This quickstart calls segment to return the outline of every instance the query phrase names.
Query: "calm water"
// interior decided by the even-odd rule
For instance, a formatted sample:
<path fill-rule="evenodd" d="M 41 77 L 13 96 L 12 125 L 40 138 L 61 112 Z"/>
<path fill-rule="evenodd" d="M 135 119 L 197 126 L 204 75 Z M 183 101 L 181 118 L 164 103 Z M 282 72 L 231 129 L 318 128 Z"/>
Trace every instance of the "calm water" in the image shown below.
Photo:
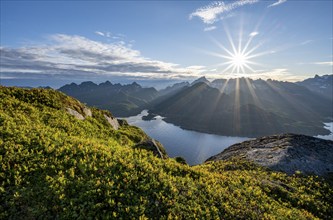
<path fill-rule="evenodd" d="M 230 145 L 251 139 L 246 137 L 234 137 L 224 136 L 202 133 L 194 131 L 185 130 L 179 127 L 172 124 L 166 122 L 162 120 L 164 118 L 157 116 L 155 120 L 143 121 L 141 117 L 148 114 L 145 109 L 141 114 L 127 118 L 126 119 L 129 124 L 137 126 L 141 128 L 151 137 L 161 142 L 164 146 L 167 152 L 170 157 L 180 156 L 184 158 L 188 164 L 193 165 L 197 164 L 202 163 L 211 156 L 219 153 Z"/>
<path fill-rule="evenodd" d="M 129 124 L 137 126 L 141 128 L 151 137 L 161 142 L 164 146 L 169 156 L 172 157 L 180 156 L 186 159 L 188 164 L 193 165 L 202 163 L 211 156 L 215 155 L 231 145 L 251 139 L 246 137 L 233 137 L 216 135 L 186 130 L 167 122 L 163 121 L 161 116 L 155 117 L 155 120 L 146 121 L 142 120 L 142 116 L 148 115 L 147 110 L 144 110 L 138 115 L 126 118 Z M 332 132 L 328 135 L 319 135 L 315 137 L 324 139 L 333 140 L 333 122 L 325 123 L 325 128 Z"/>

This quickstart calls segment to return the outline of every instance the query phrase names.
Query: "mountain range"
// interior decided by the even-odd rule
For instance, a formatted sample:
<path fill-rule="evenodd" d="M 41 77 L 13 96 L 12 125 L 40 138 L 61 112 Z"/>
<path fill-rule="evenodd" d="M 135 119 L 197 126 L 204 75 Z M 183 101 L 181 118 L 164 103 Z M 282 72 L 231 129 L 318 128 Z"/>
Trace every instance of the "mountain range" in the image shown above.
<path fill-rule="evenodd" d="M 78 85 L 74 83 L 68 84 L 58 89 L 66 94 L 76 98 L 82 102 L 87 104 L 98 108 L 112 111 L 115 116 L 120 117 L 124 117 L 137 114 L 141 112 L 145 108 L 147 108 L 147 104 L 158 96 L 158 91 L 154 88 L 143 88 L 135 82 L 131 84 L 126 85 L 116 84 L 112 84 L 111 82 L 107 81 L 98 85 L 92 82 L 88 81 L 89 82 L 84 82 Z"/>
<path fill-rule="evenodd" d="M 296 83 L 260 79 L 254 80 L 248 78 L 226 79 L 217 79 L 211 82 L 204 77 L 198 79 L 191 83 L 185 82 L 176 84 L 159 91 L 153 88 L 144 88 L 136 83 L 127 85 L 113 84 L 108 82 L 97 85 L 91 82 L 85 82 L 79 85 L 73 84 L 63 86 L 59 90 L 80 100 L 90 105 L 105 109 L 112 110 L 117 117 L 134 115 L 147 108 L 151 114 L 164 116 L 164 120 L 187 129 L 223 135 L 255 137 L 263 135 L 269 135 L 288 132 L 312 135 L 325 135 L 330 132 L 323 128 L 323 122 L 331 121 L 333 117 L 332 95 L 329 89 L 333 87 L 332 76 L 319 76 Z"/>

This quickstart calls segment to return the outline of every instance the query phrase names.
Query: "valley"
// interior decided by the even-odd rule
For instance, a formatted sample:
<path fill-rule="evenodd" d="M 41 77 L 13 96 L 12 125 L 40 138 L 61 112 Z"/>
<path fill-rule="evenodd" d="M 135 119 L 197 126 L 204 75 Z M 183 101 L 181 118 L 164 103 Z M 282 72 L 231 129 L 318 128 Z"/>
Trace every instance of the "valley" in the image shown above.
<path fill-rule="evenodd" d="M 155 114 L 163 116 L 165 121 L 177 125 L 184 129 L 227 136 L 255 137 L 283 133 L 296 133 L 314 136 L 319 135 L 329 135 L 330 131 L 324 128 L 325 123 L 333 120 L 333 107 L 329 92 L 330 90 L 322 92 L 323 85 L 319 83 L 312 85 L 311 89 L 298 83 L 269 80 L 253 80 L 248 78 L 226 79 L 216 79 L 211 82 L 204 77 L 190 83 L 186 82 L 178 83 L 159 91 L 152 87 L 144 88 L 136 83 L 124 85 L 107 82 L 98 85 L 91 82 L 86 82 L 79 85 L 73 84 L 63 86 L 59 90 L 78 99 L 86 104 L 113 111 L 116 117 L 126 117 L 139 114 L 143 109 L 148 109 L 150 114 Z M 316 76 L 316 80 L 322 79 L 322 83 L 328 88 L 333 84 L 332 76 Z M 317 93 L 314 89 L 318 88 Z"/>

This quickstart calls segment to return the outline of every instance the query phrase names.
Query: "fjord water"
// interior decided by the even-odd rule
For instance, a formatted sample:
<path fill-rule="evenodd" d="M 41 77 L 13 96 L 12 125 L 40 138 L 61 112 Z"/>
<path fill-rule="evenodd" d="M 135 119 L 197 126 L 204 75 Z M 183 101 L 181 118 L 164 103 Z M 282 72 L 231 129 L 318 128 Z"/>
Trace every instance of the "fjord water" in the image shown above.
<path fill-rule="evenodd" d="M 181 156 L 186 160 L 188 164 L 193 165 L 202 163 L 211 156 L 219 153 L 230 145 L 251 139 L 247 137 L 234 137 L 224 136 L 209 134 L 193 131 L 183 129 L 170 123 L 164 122 L 162 117 L 158 116 L 155 117 L 154 120 L 146 121 L 142 120 L 142 116 L 149 115 L 146 109 L 138 115 L 126 118 L 129 124 L 137 126 L 144 130 L 149 136 L 161 142 L 165 148 L 169 156 L 172 157 Z"/>
<path fill-rule="evenodd" d="M 188 164 L 193 165 L 202 163 L 211 156 L 215 155 L 231 145 L 237 143 L 252 139 L 247 137 L 237 137 L 223 136 L 192 131 L 183 129 L 170 123 L 165 122 L 161 116 L 157 116 L 152 120 L 146 121 L 142 120 L 142 116 L 148 115 L 148 111 L 144 110 L 138 115 L 126 118 L 129 124 L 140 127 L 142 129 L 151 137 L 161 142 L 165 148 L 169 156 L 174 157 L 179 156 L 184 157 Z M 333 140 L 333 122 L 325 123 L 325 128 L 332 132 L 328 135 L 319 135 L 315 137 L 324 139 Z"/>

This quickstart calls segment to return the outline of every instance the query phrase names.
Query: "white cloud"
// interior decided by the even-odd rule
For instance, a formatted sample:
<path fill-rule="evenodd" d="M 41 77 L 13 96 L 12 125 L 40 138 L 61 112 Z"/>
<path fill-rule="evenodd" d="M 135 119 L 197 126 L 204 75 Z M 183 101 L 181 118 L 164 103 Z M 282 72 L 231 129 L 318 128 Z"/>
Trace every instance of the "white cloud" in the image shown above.
<path fill-rule="evenodd" d="M 205 32 L 214 30 L 218 27 L 214 26 L 210 26 L 205 28 L 204 27 L 204 31 L 207 31 Z"/>
<path fill-rule="evenodd" d="M 228 13 L 237 8 L 248 4 L 253 4 L 258 2 L 260 0 L 240 0 L 231 3 L 227 3 L 227 4 L 221 1 L 212 3 L 210 5 L 199 8 L 194 12 L 193 12 L 189 15 L 189 19 L 191 19 L 194 17 L 199 17 L 204 23 L 208 24 L 212 24 L 221 19 L 221 15 Z"/>
<path fill-rule="evenodd" d="M 329 61 L 325 62 L 316 62 L 312 64 L 320 65 L 324 65 L 333 66 L 333 61 Z"/>
<path fill-rule="evenodd" d="M 288 0 L 278 0 L 278 1 L 274 3 L 269 5 L 268 8 L 271 7 L 273 7 L 281 4 L 286 2 Z"/>
<path fill-rule="evenodd" d="M 259 34 L 259 32 L 253 32 L 248 35 L 251 37 L 253 37 Z"/>
<path fill-rule="evenodd" d="M 187 68 L 182 68 L 177 64 L 160 61 L 147 58 L 141 55 L 140 51 L 132 49 L 124 42 L 104 43 L 91 40 L 81 36 L 57 34 L 49 36 L 50 42 L 47 44 L 35 45 L 32 47 L 10 48 L 2 47 L 0 49 L 1 70 L 2 77 L 16 77 L 21 78 L 34 77 L 60 77 L 64 78 L 82 77 L 98 77 L 108 75 L 145 77 L 150 78 L 161 78 L 180 77 L 183 75 L 196 74 L 203 71 L 203 66 L 191 66 Z"/>
<path fill-rule="evenodd" d="M 99 31 L 95 31 L 95 34 L 102 36 L 106 36 L 105 35 L 104 33 Z"/>

